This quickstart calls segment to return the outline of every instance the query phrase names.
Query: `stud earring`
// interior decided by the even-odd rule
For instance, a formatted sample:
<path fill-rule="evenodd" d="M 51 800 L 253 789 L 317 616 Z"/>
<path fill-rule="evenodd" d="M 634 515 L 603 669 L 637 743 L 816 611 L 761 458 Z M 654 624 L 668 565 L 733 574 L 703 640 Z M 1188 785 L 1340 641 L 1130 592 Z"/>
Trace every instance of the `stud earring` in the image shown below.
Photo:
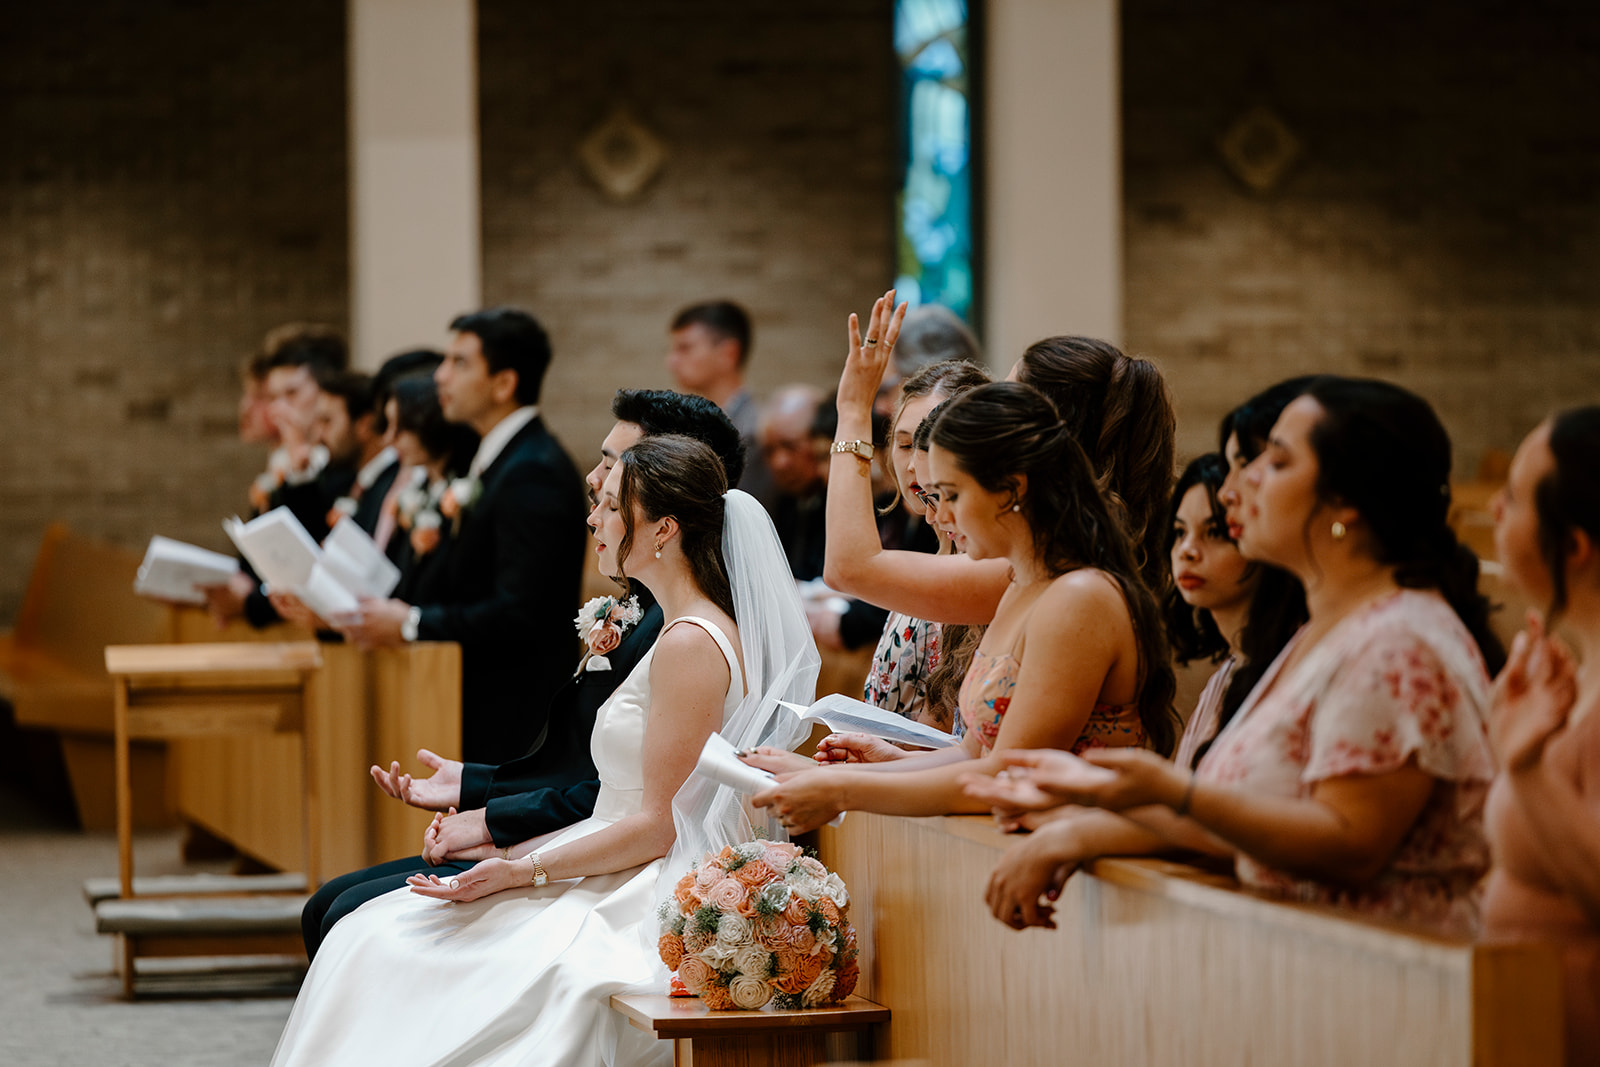
<path fill-rule="evenodd" d="M 1347 533 L 1347 527 L 1342 522 L 1334 521 L 1331 527 L 1331 535 L 1336 540 L 1343 540 Z"/>
<path fill-rule="evenodd" d="M 1011 506 L 1010 510 L 1015 513 L 1020 513 L 1020 503 L 1015 503 Z"/>

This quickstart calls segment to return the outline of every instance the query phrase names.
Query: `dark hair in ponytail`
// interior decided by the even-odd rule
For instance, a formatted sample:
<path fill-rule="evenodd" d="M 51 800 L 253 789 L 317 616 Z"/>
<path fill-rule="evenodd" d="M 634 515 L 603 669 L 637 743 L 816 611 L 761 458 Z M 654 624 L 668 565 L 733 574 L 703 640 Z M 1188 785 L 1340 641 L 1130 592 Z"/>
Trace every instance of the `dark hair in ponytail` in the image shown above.
<path fill-rule="evenodd" d="M 1549 447 L 1554 459 L 1554 467 L 1540 482 L 1535 490 L 1534 503 L 1539 523 L 1539 548 L 1552 584 L 1552 600 L 1546 611 L 1547 625 L 1552 625 L 1568 605 L 1566 555 L 1574 528 L 1600 543 L 1600 406 L 1587 406 L 1560 411 L 1550 419 Z"/>
<path fill-rule="evenodd" d="M 1451 451 L 1450 438 L 1429 404 L 1414 393 L 1382 380 L 1322 376 L 1309 383 L 1305 390 L 1325 411 L 1309 435 L 1319 466 L 1319 496 L 1356 509 L 1371 534 L 1372 549 L 1379 563 L 1394 566 L 1396 583 L 1408 588 L 1439 590 L 1475 639 L 1491 674 L 1498 672 L 1506 657 L 1503 647 L 1489 626 L 1489 602 L 1478 590 L 1479 561 L 1458 539 L 1449 524 Z"/>
<path fill-rule="evenodd" d="M 1160 550 L 1165 533 L 1162 524 L 1174 477 L 1176 421 L 1169 393 L 1160 371 L 1150 361 L 1127 356 L 1107 342 L 1085 337 L 1059 336 L 1038 341 L 1025 351 L 1016 370 L 1017 380 L 1037 388 L 1057 406 L 1063 424 L 1087 455 L 1097 482 L 1129 535 L 1138 568 L 1149 590 L 1159 595 L 1170 582 L 1168 562 Z"/>
<path fill-rule="evenodd" d="M 731 587 L 722 554 L 726 484 L 723 463 L 708 445 L 687 436 L 667 434 L 644 437 L 620 456 L 617 465 L 622 468 L 618 498 L 625 533 L 617 549 L 618 568 L 621 572 L 635 542 L 634 518 L 636 511 L 651 523 L 669 515 L 677 520 L 682 549 L 698 589 L 731 618 L 735 618 Z"/>
<path fill-rule="evenodd" d="M 1195 608 L 1184 600 L 1176 585 L 1169 585 L 1162 602 L 1167 634 L 1175 661 L 1185 665 L 1194 660 L 1208 659 L 1215 664 L 1229 652 L 1229 641 L 1221 632 L 1209 611 Z M 1178 511 L 1189 490 L 1198 486 L 1204 488 L 1210 508 L 1209 523 L 1213 529 L 1221 529 L 1226 540 L 1226 523 L 1225 510 L 1217 498 L 1227 474 L 1227 463 L 1219 453 L 1205 453 L 1189 463 L 1180 476 L 1172 494 L 1164 542 L 1166 558 L 1170 561 L 1173 549 L 1177 542 L 1176 527 Z"/>
<path fill-rule="evenodd" d="M 1015 492 L 1018 510 L 1033 532 L 1036 553 L 1055 576 L 1084 565 L 1100 569 L 1117 581 L 1126 602 L 1140 654 L 1139 714 L 1152 748 L 1170 755 L 1177 737 L 1172 705 L 1175 683 L 1158 605 L 1135 562 L 1130 537 L 1100 490 L 1086 455 L 1045 394 L 1025 384 L 1004 382 L 978 387 L 949 402 L 932 431 L 932 442 L 951 454 L 962 469 L 989 492 Z"/>

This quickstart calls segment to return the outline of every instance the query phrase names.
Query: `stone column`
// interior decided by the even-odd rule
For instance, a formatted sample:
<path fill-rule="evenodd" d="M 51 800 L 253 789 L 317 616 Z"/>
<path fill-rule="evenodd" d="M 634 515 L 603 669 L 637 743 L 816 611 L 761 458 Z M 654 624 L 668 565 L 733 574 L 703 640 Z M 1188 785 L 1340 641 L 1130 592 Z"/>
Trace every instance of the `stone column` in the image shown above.
<path fill-rule="evenodd" d="M 1064 333 L 1085 334 L 1120 343 L 1123 331 L 1122 200 L 1121 189 L 1119 13 L 1118 0 L 987 0 L 985 32 L 986 211 L 984 272 L 986 349 L 1002 374 L 1029 343 L 1045 336 Z"/>
<path fill-rule="evenodd" d="M 370 370 L 395 351 L 424 344 L 443 346 L 450 317 L 481 304 L 481 242 L 478 156 L 476 25 L 475 0 L 349 0 L 350 299 L 353 363 Z"/>

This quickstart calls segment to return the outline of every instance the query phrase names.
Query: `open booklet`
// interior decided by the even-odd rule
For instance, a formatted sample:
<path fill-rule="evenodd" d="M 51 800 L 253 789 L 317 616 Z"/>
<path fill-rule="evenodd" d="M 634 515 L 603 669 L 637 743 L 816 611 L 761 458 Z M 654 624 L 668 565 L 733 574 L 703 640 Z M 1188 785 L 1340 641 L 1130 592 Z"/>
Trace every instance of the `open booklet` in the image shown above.
<path fill-rule="evenodd" d="M 400 580 L 400 571 L 379 549 L 370 536 L 352 521 L 339 521 L 320 547 L 287 507 L 278 507 L 244 524 L 236 518 L 223 521 L 224 529 L 269 589 L 293 593 L 324 621 L 357 612 L 359 597 L 387 597 Z"/>
<path fill-rule="evenodd" d="M 786 702 L 779 702 L 799 717 L 802 724 L 821 724 L 835 732 L 854 732 L 865 733 L 898 744 L 930 749 L 946 748 L 959 743 L 959 738 L 937 729 L 840 694 L 831 694 L 816 701 L 809 708 Z"/>
<path fill-rule="evenodd" d="M 157 535 L 152 537 L 134 583 L 135 593 L 157 599 L 190 604 L 203 604 L 206 598 L 199 587 L 226 583 L 239 569 L 238 561 L 232 557 L 180 541 Z"/>

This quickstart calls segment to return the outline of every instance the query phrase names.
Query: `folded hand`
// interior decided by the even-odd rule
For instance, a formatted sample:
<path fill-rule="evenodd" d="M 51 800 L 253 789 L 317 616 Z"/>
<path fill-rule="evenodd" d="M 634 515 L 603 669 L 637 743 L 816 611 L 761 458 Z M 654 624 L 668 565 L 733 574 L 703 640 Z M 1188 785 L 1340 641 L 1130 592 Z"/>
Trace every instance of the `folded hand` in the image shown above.
<path fill-rule="evenodd" d="M 458 814 L 453 807 L 444 813 L 436 813 L 432 822 L 425 832 L 422 853 L 423 858 L 433 865 L 453 860 L 461 860 L 475 857 L 462 854 L 486 845 L 493 847 L 486 825 L 485 809 L 473 809 Z"/>

